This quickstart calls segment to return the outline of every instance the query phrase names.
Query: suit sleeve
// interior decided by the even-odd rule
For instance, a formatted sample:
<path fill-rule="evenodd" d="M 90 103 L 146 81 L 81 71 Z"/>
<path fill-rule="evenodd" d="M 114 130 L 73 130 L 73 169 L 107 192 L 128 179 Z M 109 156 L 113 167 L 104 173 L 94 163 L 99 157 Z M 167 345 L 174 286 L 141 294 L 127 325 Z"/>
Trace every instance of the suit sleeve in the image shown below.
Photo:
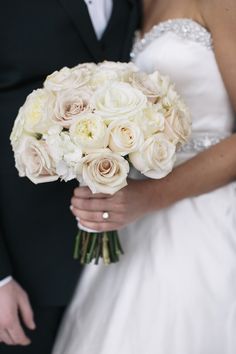
<path fill-rule="evenodd" d="M 139 17 L 138 25 L 137 29 L 141 29 L 143 26 L 143 4 L 142 0 L 137 0 L 138 8 L 138 19 Z"/>
<path fill-rule="evenodd" d="M 0 280 L 1 280 L 12 274 L 12 269 L 11 265 L 4 240 L 2 235 L 0 232 Z"/>

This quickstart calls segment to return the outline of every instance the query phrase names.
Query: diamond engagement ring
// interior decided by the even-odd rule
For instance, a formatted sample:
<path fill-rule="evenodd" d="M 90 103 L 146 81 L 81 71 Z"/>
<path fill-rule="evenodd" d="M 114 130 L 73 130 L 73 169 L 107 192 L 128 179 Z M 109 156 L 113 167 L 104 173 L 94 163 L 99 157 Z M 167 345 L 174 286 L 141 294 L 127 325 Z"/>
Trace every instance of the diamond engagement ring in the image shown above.
<path fill-rule="evenodd" d="M 103 220 L 108 220 L 110 216 L 108 212 L 106 211 L 104 211 L 102 215 Z"/>

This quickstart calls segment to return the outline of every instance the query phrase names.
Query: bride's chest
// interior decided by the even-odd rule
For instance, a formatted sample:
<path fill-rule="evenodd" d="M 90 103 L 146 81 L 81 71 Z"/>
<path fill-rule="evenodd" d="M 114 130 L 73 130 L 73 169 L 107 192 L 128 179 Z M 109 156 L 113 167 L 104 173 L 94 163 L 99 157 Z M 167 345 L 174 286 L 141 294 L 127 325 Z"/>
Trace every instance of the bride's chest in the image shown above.
<path fill-rule="evenodd" d="M 132 54 L 134 63 L 142 70 L 148 73 L 158 70 L 162 74 L 170 77 L 171 81 L 175 84 L 177 90 L 183 98 L 190 109 L 193 117 L 193 125 L 201 128 L 214 117 L 214 122 L 219 121 L 220 125 L 216 127 L 220 129 L 224 126 L 231 127 L 233 114 L 232 109 L 217 62 L 212 46 L 212 42 L 210 33 L 199 25 L 190 20 L 173 20 L 158 25 L 152 30 L 142 39 L 137 40 L 133 48 Z"/>

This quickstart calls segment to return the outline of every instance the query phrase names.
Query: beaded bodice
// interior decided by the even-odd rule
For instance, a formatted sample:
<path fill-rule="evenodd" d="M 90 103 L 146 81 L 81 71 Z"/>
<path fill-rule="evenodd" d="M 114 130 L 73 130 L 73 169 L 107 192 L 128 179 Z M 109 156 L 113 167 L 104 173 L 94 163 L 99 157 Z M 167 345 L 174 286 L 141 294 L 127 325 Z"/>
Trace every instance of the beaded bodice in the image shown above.
<path fill-rule="evenodd" d="M 137 54 L 142 51 L 147 46 L 155 39 L 159 37 L 168 32 L 173 32 L 180 37 L 190 40 L 195 41 L 203 45 L 207 48 L 212 49 L 212 38 L 210 33 L 202 26 L 196 22 L 190 19 L 175 19 L 173 20 L 169 20 L 162 22 L 157 25 L 153 26 L 151 30 L 145 34 L 143 38 L 140 38 L 140 34 L 138 31 L 136 34 L 136 38 L 133 49 L 131 53 L 131 58 L 134 59 Z"/>
<path fill-rule="evenodd" d="M 198 152 L 218 142 L 227 136 L 232 133 L 234 122 L 234 113 L 218 67 L 214 51 L 211 34 L 206 29 L 196 22 L 190 19 L 175 19 L 162 22 L 155 26 L 141 38 L 137 35 L 131 55 L 134 63 L 142 70 L 150 73 L 156 70 L 169 77 L 175 84 L 177 90 L 188 106 L 192 115 L 192 138 L 188 145 L 186 145 L 182 151 L 189 154 Z"/>

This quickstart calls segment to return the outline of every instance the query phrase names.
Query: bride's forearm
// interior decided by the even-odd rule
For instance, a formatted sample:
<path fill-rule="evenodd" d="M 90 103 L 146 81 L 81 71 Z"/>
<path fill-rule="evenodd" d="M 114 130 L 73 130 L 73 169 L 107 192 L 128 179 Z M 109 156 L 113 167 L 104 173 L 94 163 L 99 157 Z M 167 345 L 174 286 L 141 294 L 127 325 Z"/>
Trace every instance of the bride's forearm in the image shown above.
<path fill-rule="evenodd" d="M 188 197 L 198 196 L 222 186 L 236 179 L 236 134 L 233 135 L 218 144 L 199 154 L 176 168 L 166 177 L 158 181 L 150 181 L 150 192 L 149 194 L 151 197 L 150 201 L 153 209 L 159 209 L 164 208 L 176 202 Z"/>

